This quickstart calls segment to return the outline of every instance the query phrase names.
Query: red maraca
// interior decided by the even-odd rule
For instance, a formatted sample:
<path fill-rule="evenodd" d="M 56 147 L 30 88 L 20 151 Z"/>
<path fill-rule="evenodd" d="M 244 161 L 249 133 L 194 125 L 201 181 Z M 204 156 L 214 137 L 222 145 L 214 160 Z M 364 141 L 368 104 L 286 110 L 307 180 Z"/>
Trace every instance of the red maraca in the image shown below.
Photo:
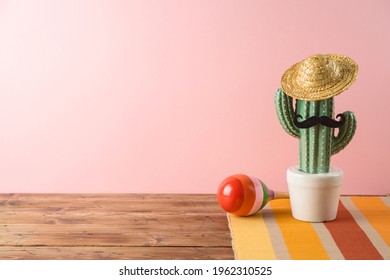
<path fill-rule="evenodd" d="M 255 177 L 249 176 L 242 174 L 235 174 L 224 179 L 219 187 L 217 195 L 218 202 L 223 209 L 228 212 L 238 216 L 248 216 L 254 214 L 260 210 L 271 200 L 282 198 L 288 198 L 289 196 L 287 192 L 275 192 L 267 187 L 262 181 Z"/>

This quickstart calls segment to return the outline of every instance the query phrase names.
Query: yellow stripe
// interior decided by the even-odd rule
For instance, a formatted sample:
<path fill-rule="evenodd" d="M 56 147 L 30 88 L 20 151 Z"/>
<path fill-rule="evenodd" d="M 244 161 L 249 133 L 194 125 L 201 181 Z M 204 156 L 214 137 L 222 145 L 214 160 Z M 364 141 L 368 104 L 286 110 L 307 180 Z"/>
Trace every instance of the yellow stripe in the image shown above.
<path fill-rule="evenodd" d="M 276 257 L 271 241 L 270 237 L 262 216 L 261 213 L 257 213 L 257 214 L 245 217 L 240 217 L 230 214 L 229 214 L 230 228 L 233 239 L 233 247 L 235 254 L 235 258 L 238 260 L 254 260 L 259 259 L 274 260 Z"/>
<path fill-rule="evenodd" d="M 318 236 L 314 228 L 311 223 L 299 221 L 293 218 L 291 214 L 290 201 L 288 200 L 276 200 L 270 201 L 270 205 L 274 212 L 274 216 L 282 234 L 287 248 L 292 259 L 301 260 L 311 259 L 319 260 L 330 259 Z"/>
<path fill-rule="evenodd" d="M 387 207 L 380 197 L 351 197 L 351 199 L 358 209 L 362 212 L 365 217 L 386 243 L 390 247 L 390 208 Z"/>

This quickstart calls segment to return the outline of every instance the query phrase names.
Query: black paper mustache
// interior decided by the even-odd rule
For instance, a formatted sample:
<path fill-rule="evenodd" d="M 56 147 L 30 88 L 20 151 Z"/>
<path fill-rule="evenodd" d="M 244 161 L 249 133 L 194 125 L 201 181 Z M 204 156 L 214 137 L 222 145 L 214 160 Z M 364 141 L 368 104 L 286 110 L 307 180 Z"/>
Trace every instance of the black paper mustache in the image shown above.
<path fill-rule="evenodd" d="M 301 122 L 297 120 L 302 118 L 302 116 L 298 114 L 299 115 L 295 115 L 293 121 L 295 126 L 299 128 L 308 128 L 321 124 L 328 127 L 333 128 L 337 128 L 341 127 L 344 123 L 345 122 L 345 118 L 343 114 L 339 114 L 335 117 L 340 119 L 339 121 L 333 120 L 333 119 L 326 116 L 316 117 L 318 116 L 313 116 Z"/>

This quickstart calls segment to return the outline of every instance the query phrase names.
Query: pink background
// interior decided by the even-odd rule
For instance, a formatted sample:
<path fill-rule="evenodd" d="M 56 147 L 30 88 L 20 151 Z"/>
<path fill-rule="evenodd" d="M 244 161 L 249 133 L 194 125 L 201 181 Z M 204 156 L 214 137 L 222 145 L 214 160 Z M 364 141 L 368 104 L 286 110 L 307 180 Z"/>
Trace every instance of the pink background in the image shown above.
<path fill-rule="evenodd" d="M 312 54 L 321 53 L 339 53 L 349 56 L 359 63 L 360 69 L 358 80 L 349 90 L 336 98 L 336 113 L 351 110 L 357 115 L 358 131 L 348 147 L 332 158 L 332 164 L 344 168 L 345 180 L 342 190 L 343 194 L 390 194 L 390 117 L 389 88 L 390 72 L 390 1 L 285 1 L 174 0 L 106 1 L 0 1 L 0 192 L 98 192 L 215 193 L 220 181 L 230 174 L 240 172 L 260 177 L 272 190 L 286 190 L 285 171 L 290 166 L 298 163 L 298 140 L 287 135 L 281 127 L 274 111 L 273 96 L 280 83 L 280 77 L 289 66 Z"/>

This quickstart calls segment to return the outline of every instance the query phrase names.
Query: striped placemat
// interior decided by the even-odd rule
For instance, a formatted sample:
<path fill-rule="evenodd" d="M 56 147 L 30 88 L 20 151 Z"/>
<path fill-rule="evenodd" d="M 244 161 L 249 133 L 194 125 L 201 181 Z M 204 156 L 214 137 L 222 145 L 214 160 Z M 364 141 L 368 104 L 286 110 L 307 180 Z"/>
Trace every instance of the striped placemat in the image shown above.
<path fill-rule="evenodd" d="M 369 259 L 377 260 L 384 259 L 390 259 L 390 197 L 380 197 L 354 196 L 352 197 L 341 197 L 336 220 L 323 223 L 311 223 L 295 220 L 291 215 L 290 201 L 287 199 L 270 201 L 267 206 L 255 215 L 247 217 L 240 217 L 228 214 L 229 225 L 231 231 L 233 248 L 236 260 L 265 259 L 294 259 L 301 260 L 312 259 L 316 260 L 335 259 L 345 259 L 349 260 L 358 259 L 362 260 Z"/>

